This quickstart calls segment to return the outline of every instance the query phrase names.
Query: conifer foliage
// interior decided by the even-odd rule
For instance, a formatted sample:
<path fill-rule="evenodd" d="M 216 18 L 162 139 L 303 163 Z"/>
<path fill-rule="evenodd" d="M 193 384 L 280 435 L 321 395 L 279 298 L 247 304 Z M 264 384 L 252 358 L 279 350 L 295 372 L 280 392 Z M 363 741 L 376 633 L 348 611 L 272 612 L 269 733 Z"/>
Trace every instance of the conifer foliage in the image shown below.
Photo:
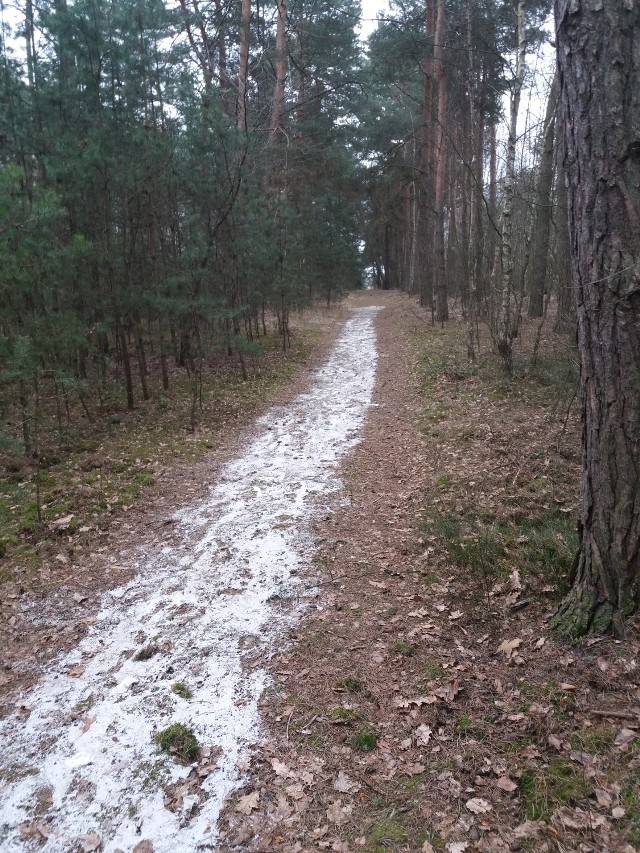
<path fill-rule="evenodd" d="M 36 437 L 42 399 L 81 402 L 88 417 L 99 416 L 106 392 L 115 389 L 130 409 L 161 385 L 168 389 L 174 369 L 195 376 L 220 353 L 233 356 L 244 372 L 246 353 L 256 354 L 275 317 L 283 346 L 287 347 L 289 310 L 319 298 L 329 300 L 360 282 L 359 209 L 353 193 L 358 168 L 355 153 L 343 144 L 342 122 L 357 95 L 359 5 L 351 0 L 335 3 L 300 0 L 265 2 L 130 0 L 47 0 L 37 6 L 24 0 L 17 13 L 5 16 L 0 59 L 0 98 L 6 107 L 0 114 L 0 402 L 3 414 L 2 441 L 30 456 L 38 453 Z"/>

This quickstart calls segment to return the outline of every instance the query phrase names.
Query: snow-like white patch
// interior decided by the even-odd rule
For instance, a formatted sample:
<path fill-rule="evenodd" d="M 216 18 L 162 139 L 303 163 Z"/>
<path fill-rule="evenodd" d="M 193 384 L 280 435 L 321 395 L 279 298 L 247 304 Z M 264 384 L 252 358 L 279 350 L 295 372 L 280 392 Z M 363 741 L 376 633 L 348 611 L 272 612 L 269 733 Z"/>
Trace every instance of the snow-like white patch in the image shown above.
<path fill-rule="evenodd" d="M 320 508 L 319 498 L 341 489 L 338 463 L 355 442 L 370 402 L 375 376 L 376 352 L 373 321 L 377 308 L 364 308 L 348 320 L 327 363 L 316 373 L 312 388 L 285 407 L 275 408 L 258 421 L 255 441 L 237 458 L 225 466 L 208 499 L 179 513 L 183 536 L 181 547 L 165 547 L 141 561 L 139 573 L 130 583 L 105 595 L 97 621 L 76 651 L 61 658 L 32 693 L 22 699 L 26 709 L 0 723 L 0 845 L 3 851 L 82 849 L 77 837 L 99 834 L 105 853 L 130 850 L 142 839 L 152 840 L 155 853 L 185 853 L 216 848 L 217 821 L 224 798 L 240 784 L 250 747 L 260 735 L 258 700 L 269 679 L 262 668 L 242 666 L 249 647 L 269 655 L 299 602 L 294 599 L 304 590 L 297 576 L 309 550 L 309 521 Z M 221 749 L 216 768 L 205 776 L 200 794 L 187 791 L 177 812 L 164 807 L 164 786 L 187 776 L 192 768 L 181 767 L 159 751 L 153 735 L 175 721 L 192 727 L 202 745 Z M 135 660 L 134 653 L 153 643 L 159 650 L 147 660 Z M 189 699 L 178 697 L 171 687 L 183 681 L 193 693 Z"/>

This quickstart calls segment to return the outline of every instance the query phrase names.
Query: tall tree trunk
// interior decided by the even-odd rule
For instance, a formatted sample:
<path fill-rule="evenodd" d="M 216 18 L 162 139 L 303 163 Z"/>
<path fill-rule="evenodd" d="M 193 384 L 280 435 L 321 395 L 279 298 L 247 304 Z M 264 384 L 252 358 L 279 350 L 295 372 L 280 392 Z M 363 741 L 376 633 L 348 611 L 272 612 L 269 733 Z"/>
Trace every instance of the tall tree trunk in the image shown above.
<path fill-rule="evenodd" d="M 391 258 L 391 230 L 392 226 L 387 222 L 384 227 L 384 276 L 382 289 L 387 290 L 391 290 L 391 267 L 392 263 Z"/>
<path fill-rule="evenodd" d="M 575 309 L 574 284 L 571 267 L 571 246 L 568 222 L 568 207 L 566 177 L 563 160 L 564 142 L 563 137 L 557 146 L 557 169 L 556 192 L 557 196 L 556 205 L 556 234 L 555 238 L 556 252 L 557 308 L 555 326 L 556 331 L 567 331 L 575 327 L 576 320 Z"/>
<path fill-rule="evenodd" d="M 421 304 L 431 306 L 433 299 L 433 220 L 429 209 L 433 207 L 432 191 L 433 187 L 433 134 L 432 130 L 433 116 L 433 45 L 429 44 L 423 66 L 424 88 L 422 110 L 422 132 L 419 165 L 420 180 L 419 185 L 417 221 L 417 229 L 420 236 L 420 242 L 416 270 L 416 283 L 419 289 Z M 425 16 L 426 35 L 429 41 L 433 40 L 435 25 L 435 0 L 427 0 Z"/>
<path fill-rule="evenodd" d="M 237 105 L 237 124 L 239 132 L 246 132 L 248 128 L 247 117 L 248 60 L 249 56 L 250 19 L 251 15 L 251 0 L 242 0 L 241 5 L 240 43 L 239 50 L 238 96 Z"/>
<path fill-rule="evenodd" d="M 476 120 L 475 93 L 471 86 L 468 97 L 469 130 L 472 136 L 476 134 L 475 143 L 472 147 L 471 178 L 471 202 L 469 214 L 469 261 L 467 266 L 469 279 L 467 305 L 468 316 L 467 339 L 467 353 L 470 361 L 475 361 L 477 338 L 477 302 L 478 274 L 482 257 L 480 233 L 482 193 L 483 116 Z M 467 47 L 470 79 L 474 81 L 476 77 L 473 45 L 472 16 L 475 0 L 467 0 Z"/>
<path fill-rule="evenodd" d="M 127 336 L 123 327 L 119 324 L 118 335 L 118 339 L 120 347 L 120 351 L 125 377 L 125 382 L 127 402 L 127 407 L 130 411 L 134 409 L 134 395 L 132 374 L 130 357 L 127 340 Z"/>
<path fill-rule="evenodd" d="M 434 243 L 435 268 L 436 320 L 442 323 L 448 320 L 448 308 L 445 247 L 445 194 L 446 150 L 444 134 L 444 128 L 446 116 L 446 83 L 442 59 L 443 53 L 445 13 L 445 0 L 438 0 L 434 52 L 434 70 L 438 91 L 438 107 L 435 148 L 436 162 L 435 197 L 435 220 Z"/>
<path fill-rule="evenodd" d="M 534 224 L 531 246 L 531 265 L 529 273 L 529 300 L 528 313 L 530 317 L 541 317 L 543 313 L 545 288 L 547 288 L 547 274 L 552 203 L 553 172 L 555 145 L 555 127 L 559 84 L 557 70 L 548 97 L 543 133 L 543 141 L 538 178 L 535 195 Z"/>
<path fill-rule="evenodd" d="M 223 110 L 226 115 L 231 116 L 234 109 L 231 82 L 228 71 L 226 11 L 223 7 L 221 0 L 215 0 L 217 31 L 216 43 L 218 58 L 218 82 Z"/>
<path fill-rule="evenodd" d="M 269 140 L 270 145 L 274 143 L 282 129 L 286 75 L 286 27 L 287 5 L 286 0 L 277 0 L 276 58 L 276 77 L 272 107 Z"/>
<path fill-rule="evenodd" d="M 591 632 L 623 631 L 623 619 L 637 609 L 640 566 L 640 139 L 640 56 L 637 46 L 640 29 L 640 4 L 629 2 L 586 3 L 555 0 L 558 63 L 560 67 L 562 115 L 566 145 L 565 166 L 567 174 L 572 263 L 577 292 L 577 311 L 583 429 L 583 447 L 580 546 L 572 574 L 572 588 L 554 617 L 554 624 L 562 633 L 573 636 Z"/>
<path fill-rule="evenodd" d="M 487 236 L 482 265 L 482 274 L 478 282 L 478 302 L 486 303 L 490 292 L 490 284 L 493 278 L 494 267 L 497 267 L 496 252 L 499 247 L 498 242 L 499 235 L 497 197 L 497 122 L 493 119 L 489 125 L 489 166 L 488 207 L 489 219 Z"/>
<path fill-rule="evenodd" d="M 525 68 L 526 43 L 524 5 L 524 0 L 519 0 L 517 10 L 517 48 L 516 69 L 510 97 L 510 122 L 507 149 L 507 158 L 504 182 L 502 216 L 501 268 L 501 291 L 497 333 L 497 348 L 507 372 L 512 371 L 512 348 L 514 335 L 512 309 L 514 261 L 513 212 L 515 188 L 515 168 L 518 114 Z"/>
<path fill-rule="evenodd" d="M 32 456 L 33 448 L 31 437 L 29 406 L 29 400 L 26 382 L 22 379 L 19 380 L 19 397 L 21 416 L 21 422 L 23 442 L 24 452 L 24 456 Z"/>

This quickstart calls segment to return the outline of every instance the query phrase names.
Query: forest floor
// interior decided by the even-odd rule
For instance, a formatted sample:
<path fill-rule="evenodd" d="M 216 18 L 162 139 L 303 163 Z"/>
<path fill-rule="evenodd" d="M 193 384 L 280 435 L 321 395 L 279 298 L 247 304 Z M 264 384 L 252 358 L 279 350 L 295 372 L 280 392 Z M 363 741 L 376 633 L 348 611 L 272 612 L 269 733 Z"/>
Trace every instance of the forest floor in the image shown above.
<path fill-rule="evenodd" d="M 3 652 L 4 730 L 18 745 L 38 713 L 42 723 L 24 767 L 2 767 L 0 837 L 10 850 L 115 850 L 116 822 L 132 823 L 121 850 L 311 851 L 623 851 L 640 850 L 640 684 L 637 625 L 630 624 L 625 641 L 590 637 L 573 645 L 555 637 L 548 626 L 575 548 L 579 469 L 579 419 L 571 350 L 566 340 L 544 328 L 536 365 L 530 364 L 538 325 L 526 325 L 518 344 L 515 377 L 504 378 L 485 338 L 480 359 L 468 365 L 464 324 L 434 328 L 414 301 L 400 294 L 360 293 L 348 298 L 349 309 L 377 306 L 377 377 L 364 427 L 353 412 L 333 464 L 352 446 L 356 428 L 361 441 L 342 464 L 343 491 L 318 468 L 313 535 L 296 548 L 291 582 L 276 577 L 277 592 L 269 597 L 269 644 L 241 626 L 240 663 L 234 662 L 228 718 L 250 717 L 261 688 L 259 731 L 250 720 L 243 743 L 257 739 L 239 777 L 230 770 L 220 831 L 208 841 L 200 821 L 213 794 L 206 784 L 226 765 L 220 749 L 243 763 L 243 750 L 209 734 L 200 710 L 219 672 L 206 669 L 225 640 L 206 628 L 207 589 L 196 589 L 185 603 L 179 566 L 197 564 L 202 552 L 181 553 L 174 507 L 200 507 L 184 522 L 192 537 L 204 508 L 211 505 L 208 487 L 252 435 L 229 435 L 216 452 L 196 463 L 175 467 L 148 493 L 146 504 L 117 514 L 106 532 L 85 533 L 81 549 L 59 538 L 48 570 L 62 569 L 64 583 L 9 593 Z M 101 774 L 111 765 L 123 773 L 142 730 L 116 731 L 117 715 L 133 694 L 145 700 L 148 716 L 190 722 L 203 747 L 177 776 L 158 760 L 139 762 L 145 785 L 158 793 L 148 806 L 132 798 L 124 815 L 91 812 L 90 802 L 111 792 L 77 782 L 89 748 L 68 747 L 48 768 L 47 785 L 38 779 L 39 754 L 53 750 L 38 702 L 51 714 L 50 738 L 64 726 L 77 742 L 103 727 Z M 177 636 L 153 623 L 160 604 L 138 614 L 122 644 L 118 666 L 109 670 L 109 715 L 98 688 L 73 690 L 104 650 L 85 645 L 74 658 L 74 645 L 105 622 L 102 592 L 114 587 L 140 599 L 134 578 L 148 574 L 151 556 L 176 583 L 163 592 L 175 609 L 164 617 Z M 55 788 L 63 764 L 73 784 L 64 796 L 88 812 L 88 820 L 73 842 L 59 834 L 61 806 Z M 186 843 L 171 846 L 145 832 L 155 812 L 171 811 L 172 821 L 155 824 Z M 286 408 L 310 390 L 307 370 L 278 395 Z M 306 527 L 311 517 L 277 509 L 282 529 Z M 324 322 L 325 354 L 345 313 L 335 313 Z M 231 577 L 216 593 L 230 602 L 240 591 Z M 367 362 L 365 338 L 354 351 Z M 268 550 L 274 564 L 291 559 Z M 20 800 L 11 793 L 26 781 Z M 217 507 L 203 525 L 224 513 Z M 59 713 L 73 699 L 72 712 Z M 267 452 L 277 457 L 278 441 Z"/>

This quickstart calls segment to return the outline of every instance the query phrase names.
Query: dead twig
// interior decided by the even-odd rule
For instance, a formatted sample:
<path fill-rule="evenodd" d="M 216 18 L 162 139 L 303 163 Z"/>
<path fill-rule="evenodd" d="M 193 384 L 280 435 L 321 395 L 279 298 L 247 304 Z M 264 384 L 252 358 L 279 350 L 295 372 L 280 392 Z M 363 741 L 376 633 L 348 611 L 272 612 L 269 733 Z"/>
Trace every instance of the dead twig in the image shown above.
<path fill-rule="evenodd" d="M 591 716 L 604 717 L 609 717 L 615 719 L 621 719 L 625 720 L 630 719 L 640 719 L 640 709 L 630 709 L 629 711 L 601 710 L 595 709 L 588 712 Z"/>

